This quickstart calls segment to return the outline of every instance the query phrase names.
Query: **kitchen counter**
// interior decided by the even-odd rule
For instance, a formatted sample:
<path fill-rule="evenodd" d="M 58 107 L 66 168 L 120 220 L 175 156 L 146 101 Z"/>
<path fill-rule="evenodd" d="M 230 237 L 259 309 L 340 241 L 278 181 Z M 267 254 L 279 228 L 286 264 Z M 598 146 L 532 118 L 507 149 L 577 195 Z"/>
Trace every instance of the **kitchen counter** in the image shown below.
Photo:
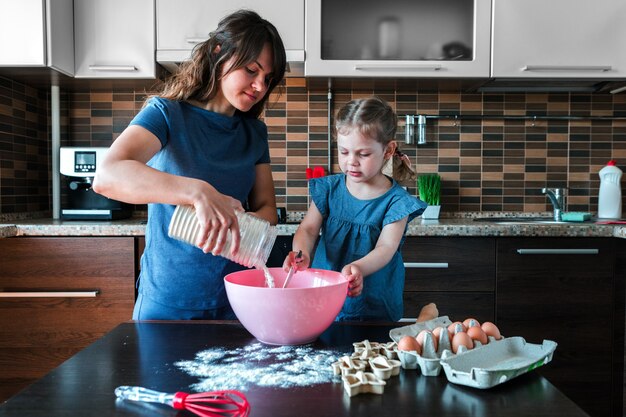
<path fill-rule="evenodd" d="M 180 361 L 193 361 L 199 352 L 214 349 L 241 352 L 262 348 L 268 351 L 274 348 L 260 344 L 238 322 L 128 322 L 120 325 L 100 339 L 0 406 L 0 416 L 22 416 L 41 417 L 68 415 L 85 417 L 181 415 L 167 406 L 116 400 L 113 389 L 122 385 L 135 385 L 166 392 L 194 392 L 192 385 L 201 382 L 202 378 L 194 376 L 179 365 Z M 250 372 L 259 377 L 239 388 L 245 394 L 251 406 L 252 416 L 349 416 L 364 415 L 381 417 L 406 415 L 419 416 L 454 416 L 469 415 L 481 417 L 496 416 L 588 416 L 575 403 L 565 396 L 536 370 L 488 390 L 479 390 L 449 383 L 443 375 L 436 377 L 421 376 L 418 370 L 401 370 L 401 374 L 388 380 L 383 395 L 365 394 L 348 397 L 339 379 L 331 379 L 317 384 L 289 387 L 260 384 L 261 378 L 277 360 L 275 355 L 245 364 L 238 360 L 232 361 L 234 371 L 237 365 L 250 367 Z M 396 325 L 335 323 L 315 343 L 306 346 L 314 351 L 303 360 L 320 361 L 327 352 L 352 352 L 352 343 L 367 339 L 374 341 L 389 341 L 388 331 Z M 222 378 L 228 370 L 223 368 L 223 372 L 206 379 Z"/>
<path fill-rule="evenodd" d="M 523 223 L 513 224 L 499 224 L 474 221 L 472 217 L 466 218 L 444 218 L 433 221 L 424 221 L 420 218 L 413 220 L 409 225 L 406 236 L 475 236 L 542 237 L 611 237 L 626 238 L 626 225 L 600 225 L 592 222 L 580 223 L 534 224 Z M 46 219 L 18 220 L 11 223 L 5 221 L 0 227 L 0 237 L 29 236 L 143 236 L 145 232 L 145 218 L 107 221 L 69 221 Z M 298 224 L 281 224 L 277 226 L 279 234 L 285 236 L 292 235 L 296 231 Z"/>

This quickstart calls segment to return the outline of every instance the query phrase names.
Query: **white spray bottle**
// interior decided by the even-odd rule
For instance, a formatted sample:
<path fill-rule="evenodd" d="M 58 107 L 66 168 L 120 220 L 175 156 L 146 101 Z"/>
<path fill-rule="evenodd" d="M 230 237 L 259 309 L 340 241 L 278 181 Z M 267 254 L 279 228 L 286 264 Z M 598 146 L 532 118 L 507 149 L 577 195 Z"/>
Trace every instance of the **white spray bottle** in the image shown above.
<path fill-rule="evenodd" d="M 599 171 L 600 180 L 600 184 L 598 204 L 598 218 L 603 219 L 620 219 L 622 215 L 622 204 L 621 187 L 620 183 L 622 174 L 622 170 L 617 167 L 615 160 L 610 160 L 605 167 Z"/>

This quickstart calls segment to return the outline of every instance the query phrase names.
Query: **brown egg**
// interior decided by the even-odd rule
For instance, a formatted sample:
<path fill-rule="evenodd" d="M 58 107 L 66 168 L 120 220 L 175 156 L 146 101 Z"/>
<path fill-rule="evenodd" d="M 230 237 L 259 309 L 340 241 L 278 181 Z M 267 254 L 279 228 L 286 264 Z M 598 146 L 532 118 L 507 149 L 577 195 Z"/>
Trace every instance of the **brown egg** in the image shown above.
<path fill-rule="evenodd" d="M 463 323 L 467 330 L 468 329 L 472 326 L 479 326 L 480 328 L 480 322 L 477 320 L 473 318 L 468 318 L 463 321 Z"/>
<path fill-rule="evenodd" d="M 460 347 L 460 346 L 464 346 L 468 348 L 468 349 L 472 349 L 474 345 L 472 340 L 468 334 L 464 332 L 459 332 L 454 335 L 451 344 L 451 346 L 454 353 L 457 353 Z"/>
<path fill-rule="evenodd" d="M 462 328 L 460 331 L 465 332 L 467 329 L 465 325 L 462 322 L 458 321 L 456 322 L 454 322 L 448 326 L 448 330 L 451 334 L 455 334 L 456 332 L 455 330 L 458 324 L 460 324 Z"/>
<path fill-rule="evenodd" d="M 475 326 L 471 326 L 473 327 L 468 328 L 467 333 L 470 338 L 475 341 L 477 341 L 484 345 L 488 343 L 488 338 L 487 334 L 483 331 L 481 327 Z"/>
<path fill-rule="evenodd" d="M 401 338 L 398 342 L 398 350 L 407 351 L 414 351 L 421 355 L 421 346 L 415 338 L 411 336 L 407 335 Z"/>
<path fill-rule="evenodd" d="M 501 335 L 499 330 L 497 326 L 491 322 L 484 322 L 481 327 L 482 329 L 486 334 L 488 336 L 494 337 L 497 340 L 501 339 Z"/>
<path fill-rule="evenodd" d="M 433 330 L 433 335 L 435 336 L 435 340 L 440 341 L 441 339 L 440 333 L 444 330 L 444 327 L 438 327 Z M 451 340 L 453 335 L 445 328 L 445 330 L 448 334 L 448 336 L 449 340 Z"/>
<path fill-rule="evenodd" d="M 422 330 L 416 337 L 417 342 L 422 346 L 422 349 L 425 345 L 425 341 L 424 343 L 425 335 L 428 333 L 430 333 L 432 337 L 431 338 L 433 342 L 435 352 L 437 350 L 438 344 L 438 340 L 430 330 Z"/>

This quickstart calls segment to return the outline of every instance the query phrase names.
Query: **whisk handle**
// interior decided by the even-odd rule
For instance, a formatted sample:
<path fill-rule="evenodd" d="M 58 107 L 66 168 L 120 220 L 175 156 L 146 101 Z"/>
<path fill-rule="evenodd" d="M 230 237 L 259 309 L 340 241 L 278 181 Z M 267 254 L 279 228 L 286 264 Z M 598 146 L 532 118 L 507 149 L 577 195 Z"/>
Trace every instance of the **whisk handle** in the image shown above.
<path fill-rule="evenodd" d="M 144 402 L 159 403 L 171 406 L 173 406 L 174 394 L 165 393 L 136 386 L 120 386 L 115 389 L 115 394 L 117 398 L 128 400 Z"/>

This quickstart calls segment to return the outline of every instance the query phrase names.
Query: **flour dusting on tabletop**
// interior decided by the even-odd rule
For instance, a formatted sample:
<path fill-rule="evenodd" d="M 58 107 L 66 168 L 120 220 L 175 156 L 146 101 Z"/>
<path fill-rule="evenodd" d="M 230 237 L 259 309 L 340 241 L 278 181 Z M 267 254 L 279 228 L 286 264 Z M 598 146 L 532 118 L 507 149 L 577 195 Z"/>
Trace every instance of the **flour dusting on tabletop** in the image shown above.
<path fill-rule="evenodd" d="M 201 378 L 200 382 L 194 384 L 190 387 L 198 392 L 228 389 L 242 390 L 252 385 L 267 387 L 287 388 L 327 383 L 339 378 L 334 375 L 331 364 L 346 353 L 329 350 L 320 350 L 307 346 L 269 346 L 258 342 L 248 346 L 230 349 L 220 348 L 212 348 L 197 353 L 194 360 L 182 360 L 175 363 L 176 366 L 190 375 Z"/>

